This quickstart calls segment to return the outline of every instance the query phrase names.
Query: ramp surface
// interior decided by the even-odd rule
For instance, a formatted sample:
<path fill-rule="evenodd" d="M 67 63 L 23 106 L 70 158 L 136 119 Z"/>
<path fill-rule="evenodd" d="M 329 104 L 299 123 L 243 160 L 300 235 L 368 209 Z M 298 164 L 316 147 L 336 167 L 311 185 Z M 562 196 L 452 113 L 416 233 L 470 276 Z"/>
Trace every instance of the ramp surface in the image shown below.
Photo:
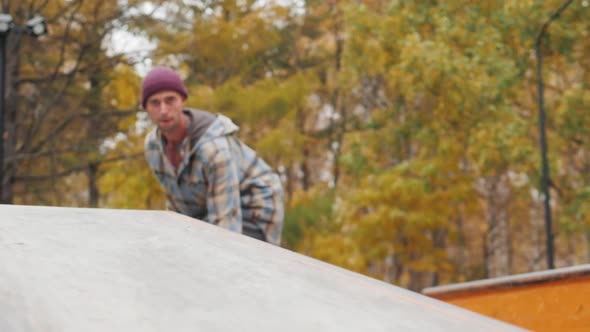
<path fill-rule="evenodd" d="M 65 208 L 0 205 L 0 331 L 322 331 L 511 331 L 517 328 L 416 293 L 399 288 L 172 212 Z"/>

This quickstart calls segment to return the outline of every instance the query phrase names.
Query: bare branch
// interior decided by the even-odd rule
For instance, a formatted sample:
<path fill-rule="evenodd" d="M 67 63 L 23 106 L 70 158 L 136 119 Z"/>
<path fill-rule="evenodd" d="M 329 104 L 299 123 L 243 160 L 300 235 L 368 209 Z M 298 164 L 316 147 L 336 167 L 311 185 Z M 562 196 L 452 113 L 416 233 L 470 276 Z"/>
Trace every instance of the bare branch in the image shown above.
<path fill-rule="evenodd" d="M 62 177 L 74 174 L 75 173 L 83 171 L 88 167 L 88 163 L 76 166 L 55 174 L 39 175 L 14 176 L 14 180 L 19 181 L 29 181 L 29 182 L 50 180 L 58 177 Z M 127 160 L 138 159 L 144 155 L 143 151 L 135 154 L 126 155 L 122 155 L 102 160 L 99 163 L 103 164 L 123 160 Z"/>

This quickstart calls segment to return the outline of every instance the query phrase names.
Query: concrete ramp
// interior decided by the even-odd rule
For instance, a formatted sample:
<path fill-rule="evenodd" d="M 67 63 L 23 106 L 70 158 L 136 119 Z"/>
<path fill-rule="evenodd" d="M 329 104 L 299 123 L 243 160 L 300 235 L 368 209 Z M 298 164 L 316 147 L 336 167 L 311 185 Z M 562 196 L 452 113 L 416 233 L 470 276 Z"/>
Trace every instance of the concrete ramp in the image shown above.
<path fill-rule="evenodd" d="M 400 288 L 171 212 L 153 211 L 61 208 L 0 205 L 0 331 L 77 331 L 325 331 L 510 331 L 518 328 Z"/>

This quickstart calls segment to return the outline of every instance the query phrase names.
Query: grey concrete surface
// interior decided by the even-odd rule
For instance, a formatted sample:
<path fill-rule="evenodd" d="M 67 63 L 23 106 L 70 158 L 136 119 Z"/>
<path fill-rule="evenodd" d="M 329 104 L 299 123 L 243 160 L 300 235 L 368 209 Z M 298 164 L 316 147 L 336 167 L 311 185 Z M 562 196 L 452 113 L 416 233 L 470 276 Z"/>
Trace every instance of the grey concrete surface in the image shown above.
<path fill-rule="evenodd" d="M 171 212 L 64 208 L 0 205 L 0 332 L 25 331 L 276 331 L 511 331 L 517 328 L 397 287 Z"/>

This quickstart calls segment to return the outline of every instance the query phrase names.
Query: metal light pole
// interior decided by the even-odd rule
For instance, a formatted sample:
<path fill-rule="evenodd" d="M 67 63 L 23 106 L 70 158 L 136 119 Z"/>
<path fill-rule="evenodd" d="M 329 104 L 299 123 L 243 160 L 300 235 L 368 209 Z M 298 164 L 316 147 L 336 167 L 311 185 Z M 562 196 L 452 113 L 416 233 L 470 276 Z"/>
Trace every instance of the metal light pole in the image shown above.
<path fill-rule="evenodd" d="M 6 51 L 6 42 L 8 33 L 12 27 L 13 24 L 11 16 L 6 14 L 0 14 L 0 203 L 4 203 L 4 150 L 5 128 L 4 122 L 5 116 L 5 92 L 6 88 L 5 85 Z"/>
<path fill-rule="evenodd" d="M 28 34 L 33 36 L 38 37 L 47 33 L 47 26 L 45 21 L 41 16 L 36 16 L 28 20 L 25 26 L 18 26 L 14 24 L 12 16 L 8 14 L 0 13 L 0 203 L 6 203 L 4 200 L 4 152 L 5 130 L 5 108 L 6 86 L 6 44 L 8 36 L 11 32 Z"/>
<path fill-rule="evenodd" d="M 545 129 L 544 91 L 544 86 L 542 74 L 542 60 L 541 43 L 552 21 L 558 18 L 563 11 L 574 1 L 568 0 L 554 13 L 550 17 L 542 26 L 541 31 L 536 40 L 535 50 L 537 61 L 538 91 L 539 117 L 540 140 L 542 159 L 542 188 L 544 195 L 545 221 L 547 260 L 547 265 L 548 269 L 554 269 L 554 241 L 552 227 L 550 197 L 550 193 L 549 189 L 550 183 L 549 167 L 547 155 L 547 143 Z"/>

